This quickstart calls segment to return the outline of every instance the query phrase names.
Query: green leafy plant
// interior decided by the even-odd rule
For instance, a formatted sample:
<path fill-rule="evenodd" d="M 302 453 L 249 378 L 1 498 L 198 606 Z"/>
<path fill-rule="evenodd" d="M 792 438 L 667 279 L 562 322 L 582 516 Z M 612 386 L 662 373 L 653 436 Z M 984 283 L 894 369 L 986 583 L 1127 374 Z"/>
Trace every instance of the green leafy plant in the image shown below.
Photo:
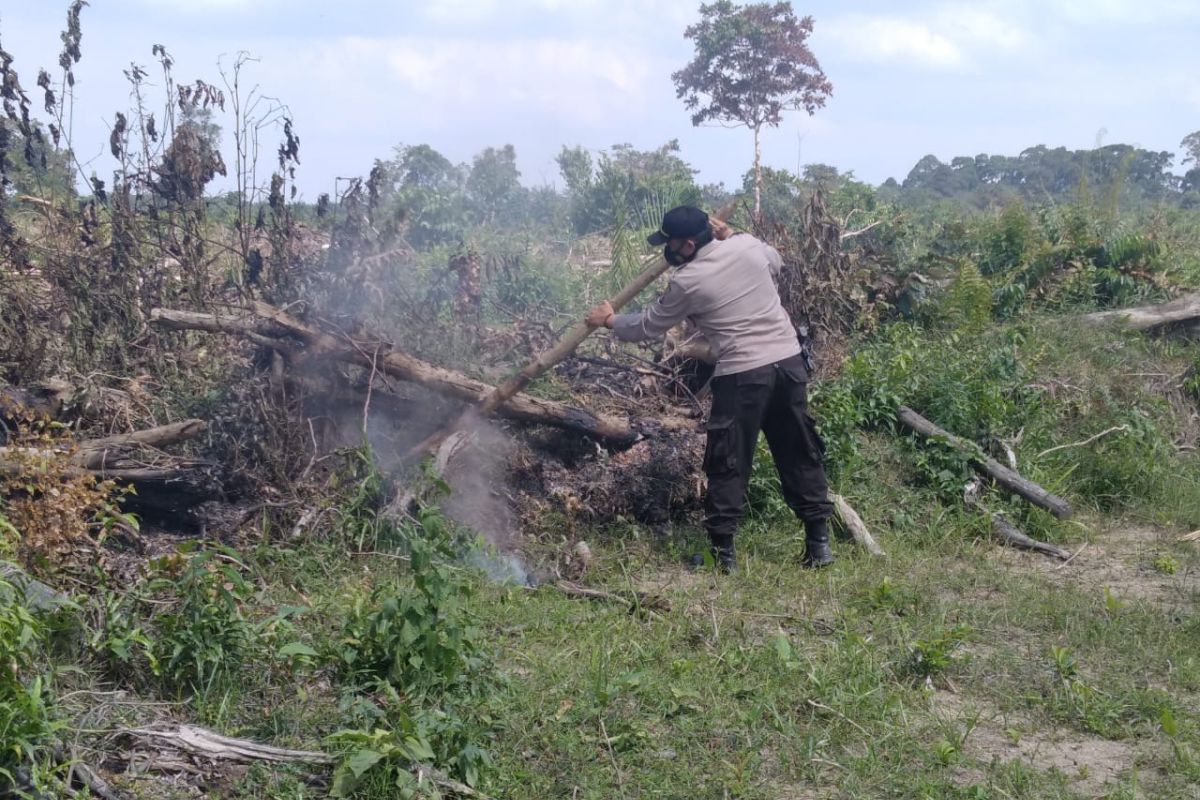
<path fill-rule="evenodd" d="M 161 674 L 161 666 L 156 653 L 156 645 L 138 612 L 139 599 L 137 587 L 126 593 L 116 592 L 102 586 L 96 593 L 91 604 L 95 619 L 90 631 L 88 642 L 90 648 L 107 674 L 129 683 L 144 670 L 156 676 Z"/>
<path fill-rule="evenodd" d="M 389 728 L 375 728 L 371 731 L 355 730 L 342 730 L 328 737 L 332 745 L 345 749 L 346 754 L 335 772 L 331 792 L 333 797 L 350 797 L 368 779 L 372 784 L 395 791 L 400 798 L 414 798 L 431 795 L 423 793 L 416 772 L 417 766 L 430 763 L 434 758 L 434 753 L 425 733 L 409 716 L 398 713 L 392 713 Z"/>
<path fill-rule="evenodd" d="M 1179 570 L 1181 566 L 1180 561 L 1170 554 L 1162 554 L 1155 558 L 1153 565 L 1154 569 L 1159 572 L 1166 575 L 1175 575 Z"/>
<path fill-rule="evenodd" d="M 46 625 L 25 606 L 23 594 L 18 587 L 0 578 L 0 793 L 5 793 L 20 780 L 37 784 L 52 771 L 44 765 L 44 748 L 64 726 L 64 722 L 55 715 L 50 675 L 39 664 L 39 652 L 46 635 Z"/>
<path fill-rule="evenodd" d="M 231 674 L 238 669 L 256 641 L 255 629 L 242 610 L 251 593 L 251 587 L 241 574 L 242 565 L 239 554 L 228 547 L 219 546 L 201 550 L 184 547 L 174 556 L 159 560 L 157 566 L 160 576 L 150 581 L 149 590 L 174 598 L 174 605 L 155 619 L 157 648 L 155 654 L 163 673 L 179 686 L 205 691 L 218 679 Z"/>
<path fill-rule="evenodd" d="M 958 746 L 947 739 L 942 739 L 935 743 L 933 749 L 934 755 L 939 764 L 943 766 L 948 766 L 956 762 L 960 757 L 960 750 Z"/>
<path fill-rule="evenodd" d="M 406 797 L 420 796 L 411 771 L 413 762 L 426 762 L 474 786 L 490 766 L 490 755 L 478 744 L 487 732 L 488 720 L 477 708 L 491 686 L 490 659 L 481 646 L 479 633 L 467 617 L 466 606 L 474 591 L 470 573 L 451 561 L 461 555 L 457 533 L 435 506 L 425 506 L 413 523 L 385 528 L 381 533 L 388 543 L 406 551 L 411 571 L 411 586 L 385 584 L 354 600 L 333 657 L 349 680 L 347 707 L 357 718 L 356 725 L 333 736 L 334 743 L 348 750 L 338 772 L 336 791 L 350 793 L 362 785 L 387 785 Z"/>
<path fill-rule="evenodd" d="M 1131 710 L 1121 698 L 1113 696 L 1093 686 L 1084 679 L 1075 656 L 1068 647 L 1051 646 L 1051 655 L 1057 679 L 1049 700 L 1050 712 L 1056 717 L 1073 723 L 1088 732 L 1114 738 L 1121 735 L 1124 723 Z"/>
<path fill-rule="evenodd" d="M 887 575 L 880 582 L 851 600 L 851 604 L 856 608 L 866 612 L 889 611 L 899 616 L 911 613 L 918 608 L 919 597 L 913 590 L 906 586 L 895 583 Z"/>
<path fill-rule="evenodd" d="M 407 543 L 414 582 L 411 592 L 379 586 L 368 598 L 356 600 L 342 635 L 339 657 L 350 674 L 358 680 L 383 680 L 407 692 L 445 692 L 467 681 L 483 664 L 477 632 L 465 619 L 464 605 L 472 590 L 461 569 L 445 560 L 449 546 L 445 539 L 445 523 L 439 511 L 428 507 L 422 511 L 418 527 Z"/>
<path fill-rule="evenodd" d="M 958 651 L 962 643 L 973 632 L 969 625 L 959 624 L 947 629 L 937 629 L 928 637 L 915 641 L 903 669 L 906 674 L 919 679 L 933 678 L 946 672 L 959 658 Z"/>

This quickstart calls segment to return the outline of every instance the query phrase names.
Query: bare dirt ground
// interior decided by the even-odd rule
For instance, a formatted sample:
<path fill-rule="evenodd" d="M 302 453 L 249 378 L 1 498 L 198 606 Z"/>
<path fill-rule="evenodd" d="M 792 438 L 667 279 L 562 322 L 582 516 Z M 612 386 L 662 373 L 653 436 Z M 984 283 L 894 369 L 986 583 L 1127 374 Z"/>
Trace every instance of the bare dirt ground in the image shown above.
<path fill-rule="evenodd" d="M 1067 779 L 1073 791 L 1088 797 L 1104 797 L 1113 789 L 1112 784 L 1138 764 L 1141 745 L 1128 741 L 1116 741 L 1083 735 L 1066 729 L 1035 729 L 1031 722 L 1018 715 L 1007 714 L 974 702 L 952 692 L 940 691 L 930 696 L 933 714 L 946 723 L 970 730 L 962 744 L 962 754 L 973 760 L 986 763 L 1020 760 L 1041 771 L 1057 771 Z M 965 786 L 983 779 L 976 769 L 965 768 L 959 777 Z M 1153 782 L 1153 775 L 1142 774 L 1146 784 Z"/>
<path fill-rule="evenodd" d="M 1075 556 L 1067 563 L 1035 553 L 1000 547 L 993 551 L 992 558 L 1017 568 L 1033 571 L 1051 582 L 1072 584 L 1090 591 L 1106 589 L 1119 600 L 1129 602 L 1147 602 L 1164 609 L 1191 607 L 1200 591 L 1200 573 L 1183 565 L 1174 575 L 1155 567 L 1155 560 L 1168 552 L 1179 535 L 1143 526 L 1119 526 L 1093 533 L 1088 542 L 1071 548 Z"/>

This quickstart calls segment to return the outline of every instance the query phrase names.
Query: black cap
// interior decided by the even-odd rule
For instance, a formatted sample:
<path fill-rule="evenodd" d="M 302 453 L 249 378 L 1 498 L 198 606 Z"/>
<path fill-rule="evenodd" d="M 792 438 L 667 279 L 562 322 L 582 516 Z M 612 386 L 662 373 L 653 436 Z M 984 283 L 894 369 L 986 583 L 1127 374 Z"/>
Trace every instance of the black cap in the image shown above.
<path fill-rule="evenodd" d="M 655 246 L 664 245 L 669 239 L 680 239 L 693 237 L 704 231 L 708 224 L 708 215 L 700 209 L 693 206 L 679 206 L 668 211 L 664 215 L 660 229 L 647 238 L 648 243 Z"/>

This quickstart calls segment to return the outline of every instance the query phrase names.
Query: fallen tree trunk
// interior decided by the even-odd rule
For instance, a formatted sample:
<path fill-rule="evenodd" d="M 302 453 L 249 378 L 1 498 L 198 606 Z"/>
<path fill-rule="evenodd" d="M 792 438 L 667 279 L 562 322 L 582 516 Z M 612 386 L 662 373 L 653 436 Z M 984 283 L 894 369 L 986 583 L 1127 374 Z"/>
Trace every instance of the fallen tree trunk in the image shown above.
<path fill-rule="evenodd" d="M 975 468 L 993 479 L 1002 486 L 1061 519 L 1069 518 L 1073 512 L 1066 500 L 1053 494 L 993 459 L 981 454 L 975 445 L 944 430 L 908 407 L 901 407 L 897 413 L 898 419 L 909 428 L 929 438 L 942 440 L 969 455 Z"/>
<path fill-rule="evenodd" d="M 207 429 L 207 424 L 201 419 L 191 419 L 119 435 L 81 441 L 76 444 L 77 450 L 72 462 L 90 469 L 101 469 L 109 459 L 111 453 L 139 447 L 159 447 L 197 437 Z"/>
<path fill-rule="evenodd" d="M 194 482 L 207 475 L 203 468 L 216 466 L 206 462 L 189 462 L 169 466 L 126 468 L 87 468 L 72 464 L 59 468 L 62 476 L 67 478 L 91 475 L 98 480 L 112 480 L 125 483 L 164 486 Z M 27 461 L 21 462 L 0 458 L 0 475 L 18 475 L 39 467 Z M 51 451 L 32 451 L 47 458 L 45 469 L 49 469 L 50 460 L 55 454 Z"/>
<path fill-rule="evenodd" d="M 112 480 L 121 486 L 132 487 L 134 491 L 119 498 L 119 504 L 124 511 L 135 513 L 144 519 L 161 522 L 175 528 L 202 530 L 203 524 L 197 509 L 202 503 L 222 497 L 221 483 L 215 473 L 217 465 L 198 461 L 176 462 L 169 466 L 92 469 L 53 461 L 54 453 L 47 453 L 45 461 L 40 465 L 26 457 L 18 461 L 8 460 L 0 456 L 0 475 L 29 476 L 31 470 L 52 470 L 63 479 L 90 476 L 98 481 Z"/>
<path fill-rule="evenodd" d="M 157 447 L 195 437 L 206 430 L 207 424 L 201 419 L 189 419 L 182 421 L 131 432 L 93 439 L 83 440 L 78 444 L 81 450 L 98 450 L 103 448 L 136 446 L 140 445 Z"/>
<path fill-rule="evenodd" d="M 14 423 L 24 419 L 53 419 L 58 416 L 71 392 L 71 386 L 60 380 L 52 379 L 39 384 L 32 389 L 26 389 L 5 385 L 0 387 L 0 422 Z"/>
<path fill-rule="evenodd" d="M 376 370 L 400 379 L 418 383 L 442 394 L 471 403 L 480 403 L 495 392 L 493 387 L 460 373 L 430 364 L 381 342 L 367 344 L 350 341 L 319 330 L 269 305 L 256 302 L 251 310 L 209 314 L 163 309 L 152 310 L 151 321 L 157 326 L 173 330 L 198 330 L 240 335 L 294 357 L 303 355 L 345 361 Z M 679 429 L 687 426 L 677 421 L 628 420 L 599 414 L 547 400 L 519 395 L 508 399 L 496 412 L 507 418 L 574 430 L 614 446 L 629 446 L 656 428 Z"/>
<path fill-rule="evenodd" d="M 1162 304 L 1135 307 L 1088 314 L 1079 318 L 1084 322 L 1090 324 L 1118 324 L 1130 330 L 1145 331 L 1177 323 L 1193 323 L 1200 326 L 1200 293 L 1193 293 Z"/>
<path fill-rule="evenodd" d="M 37 459 L 47 464 L 59 458 L 66 457 L 70 465 L 87 470 L 106 470 L 119 471 L 130 450 L 142 447 L 158 447 L 195 437 L 207 429 L 207 423 L 198 419 L 192 419 L 130 433 L 80 441 L 68 441 L 55 447 L 31 447 L 19 445 L 0 446 L 0 461 L 7 459 Z"/>

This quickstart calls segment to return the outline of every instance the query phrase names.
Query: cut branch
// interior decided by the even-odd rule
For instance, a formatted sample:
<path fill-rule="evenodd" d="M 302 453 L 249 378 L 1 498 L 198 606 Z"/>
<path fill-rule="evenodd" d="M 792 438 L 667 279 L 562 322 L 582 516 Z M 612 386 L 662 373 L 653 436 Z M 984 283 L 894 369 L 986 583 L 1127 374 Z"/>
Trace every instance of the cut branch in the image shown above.
<path fill-rule="evenodd" d="M 839 239 L 842 241 L 864 234 L 882 223 L 882 221 L 877 221 L 872 223 L 871 223 L 860 229 L 852 231 L 845 231 L 840 234 Z"/>
<path fill-rule="evenodd" d="M 1068 560 L 1071 556 L 1069 551 L 1059 547 L 1033 539 L 1021 531 L 1000 512 L 990 513 L 992 532 L 1001 539 L 1004 543 L 1014 547 L 1041 552 L 1063 560 Z"/>
<path fill-rule="evenodd" d="M 281 310 L 262 303 L 255 303 L 251 310 L 209 314 L 156 308 L 151 315 L 152 324 L 172 330 L 198 330 L 240 335 L 295 357 L 305 356 L 334 359 L 372 368 L 396 378 L 421 384 L 439 393 L 471 403 L 480 403 L 497 391 L 493 387 L 457 372 L 432 365 L 385 344 L 372 344 L 368 347 L 314 328 Z M 684 427 L 679 421 L 652 422 L 645 420 L 627 420 L 595 413 L 552 401 L 520 395 L 509 399 L 495 412 L 508 418 L 578 431 L 614 446 L 629 446 L 655 427 L 674 429 Z"/>
<path fill-rule="evenodd" d="M 1084 446 L 1093 442 L 1111 433 L 1127 431 L 1129 427 L 1126 425 L 1111 427 L 1084 440 L 1077 442 L 1060 445 L 1046 449 L 1038 454 L 1036 458 L 1040 458 L 1050 453 L 1069 448 Z"/>
<path fill-rule="evenodd" d="M 659 596 L 650 595 L 643 592 L 634 592 L 632 596 L 616 594 L 606 591 L 588 587 L 566 580 L 559 580 L 552 583 L 542 584 L 569 596 L 616 603 L 630 606 L 631 610 L 641 608 L 658 611 L 670 611 L 670 604 L 666 599 Z M 529 586 L 531 590 L 541 586 Z"/>
<path fill-rule="evenodd" d="M 983 479 L 975 476 L 964 488 L 963 499 L 967 506 L 989 517 L 991 532 L 1006 545 L 1045 553 L 1067 561 L 1072 557 L 1069 552 L 1056 546 L 1033 539 L 1019 529 L 1001 512 L 989 512 L 980 501 L 980 496 L 983 490 Z"/>
<path fill-rule="evenodd" d="M 872 556 L 882 556 L 886 555 L 883 549 L 875 541 L 859 515 L 841 495 L 830 492 L 830 500 L 834 503 L 837 513 L 843 524 L 856 543 Z"/>
<path fill-rule="evenodd" d="M 165 748 L 184 752 L 197 757 L 216 760 L 230 760 L 242 763 L 261 761 L 273 763 L 305 763 L 330 766 L 337 762 L 334 757 L 323 752 L 282 749 L 249 740 L 226 737 L 206 729 L 190 725 L 180 725 L 176 730 L 143 728 L 127 729 L 122 733 L 150 742 L 155 748 Z M 486 797 L 465 784 L 450 778 L 439 770 L 419 762 L 410 762 L 409 767 L 419 780 L 428 780 L 442 789 L 464 797 L 481 798 Z"/>
<path fill-rule="evenodd" d="M 903 406 L 897 412 L 898 419 L 909 428 L 929 438 L 945 441 L 969 456 L 975 469 L 995 480 L 998 484 L 1061 519 L 1069 518 L 1073 512 L 1067 501 L 1053 494 L 993 459 L 982 454 L 977 446 L 946 431 L 911 409 Z"/>
<path fill-rule="evenodd" d="M 173 730 L 139 728 L 126 730 L 124 733 L 153 743 L 157 746 L 164 746 L 208 759 L 230 760 L 245 763 L 257 761 L 266 761 L 274 763 L 297 763 L 332 764 L 335 758 L 323 752 L 291 750 L 265 745 L 248 740 L 226 737 L 206 729 L 184 724 Z"/>

